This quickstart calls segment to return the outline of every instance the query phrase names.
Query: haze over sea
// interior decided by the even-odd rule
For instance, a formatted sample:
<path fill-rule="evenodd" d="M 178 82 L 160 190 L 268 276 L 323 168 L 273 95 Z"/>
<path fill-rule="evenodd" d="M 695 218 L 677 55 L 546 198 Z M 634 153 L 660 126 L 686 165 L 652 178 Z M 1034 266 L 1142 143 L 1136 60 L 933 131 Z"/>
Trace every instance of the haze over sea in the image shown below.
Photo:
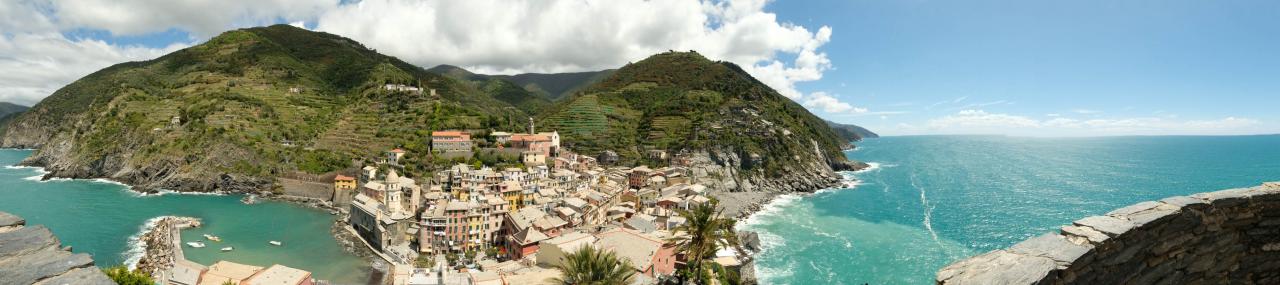
<path fill-rule="evenodd" d="M 65 244 L 73 247 L 74 252 L 92 254 L 97 265 L 104 267 L 125 263 L 128 259 L 138 257 L 139 246 L 134 240 L 148 220 L 159 216 L 174 215 L 202 218 L 204 225 L 200 228 L 182 231 L 183 241 L 204 240 L 202 233 L 220 236 L 224 242 L 207 242 L 206 248 L 183 247 L 188 259 L 208 266 L 221 259 L 264 267 L 276 263 L 313 272 L 313 277 L 343 284 L 363 283 L 368 275 L 368 264 L 359 258 L 344 251 L 329 232 L 334 217 L 323 211 L 280 202 L 265 201 L 252 205 L 240 203 L 241 195 L 226 196 L 173 194 L 143 196 L 121 185 L 101 180 L 76 180 L 62 179 L 39 181 L 40 168 L 12 167 L 32 152 L 25 150 L 0 150 L 0 206 L 0 210 L 22 216 L 29 225 L 45 225 Z M 282 241 L 284 246 L 278 247 L 267 245 L 270 240 Z M 233 246 L 235 251 L 220 253 L 219 248 Z"/>
<path fill-rule="evenodd" d="M 853 189 L 825 190 L 811 196 L 784 196 L 741 225 L 743 229 L 760 231 L 765 250 L 757 257 L 757 273 L 765 284 L 932 284 L 935 272 L 950 262 L 1014 244 L 1029 237 L 1057 230 L 1060 226 L 1086 216 L 1102 214 L 1121 206 L 1171 196 L 1258 185 L 1265 181 L 1280 181 L 1280 135 L 1207 137 L 1193 136 L 1076 138 L 1035 138 L 992 136 L 936 136 L 890 137 L 862 141 L 857 149 L 845 153 L 851 158 L 876 165 L 871 169 L 849 174 L 862 182 Z"/>

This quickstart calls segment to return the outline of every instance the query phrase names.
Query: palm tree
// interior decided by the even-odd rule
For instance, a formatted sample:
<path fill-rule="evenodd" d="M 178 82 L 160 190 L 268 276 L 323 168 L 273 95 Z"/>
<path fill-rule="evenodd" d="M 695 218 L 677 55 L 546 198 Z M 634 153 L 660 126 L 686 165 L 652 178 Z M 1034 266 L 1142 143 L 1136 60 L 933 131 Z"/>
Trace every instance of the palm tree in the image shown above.
<path fill-rule="evenodd" d="M 561 276 L 546 280 L 554 284 L 573 285 L 616 285 L 632 283 L 635 273 L 630 262 L 617 257 L 614 252 L 589 246 L 583 247 L 563 257 L 560 264 L 554 266 L 561 271 Z"/>
<path fill-rule="evenodd" d="M 668 241 L 675 244 L 677 253 L 682 256 L 686 262 L 686 268 L 678 273 L 682 280 L 691 280 L 698 284 L 710 284 L 710 280 L 717 279 L 709 271 L 712 267 L 704 266 L 704 262 L 709 261 L 720 248 L 738 247 L 738 239 L 733 230 L 735 224 L 734 220 L 723 217 L 718 209 L 718 200 L 712 199 L 707 203 L 702 204 L 688 210 L 677 210 L 678 215 L 686 219 L 685 223 L 674 228 L 676 235 Z"/>

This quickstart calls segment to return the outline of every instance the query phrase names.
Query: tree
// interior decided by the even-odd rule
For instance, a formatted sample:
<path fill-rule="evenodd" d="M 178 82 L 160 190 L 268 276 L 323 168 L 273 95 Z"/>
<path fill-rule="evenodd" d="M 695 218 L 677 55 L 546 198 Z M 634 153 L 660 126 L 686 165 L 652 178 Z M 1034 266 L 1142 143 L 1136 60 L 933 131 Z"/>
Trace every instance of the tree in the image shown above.
<path fill-rule="evenodd" d="M 562 258 L 562 262 L 554 267 L 561 271 L 561 276 L 549 279 L 546 281 L 556 284 L 572 285 L 583 284 L 597 284 L 604 285 L 627 284 L 632 283 L 635 273 L 630 262 L 619 258 L 614 252 L 585 245 Z"/>
<path fill-rule="evenodd" d="M 103 269 L 102 269 L 105 274 L 116 283 L 122 285 L 151 285 L 155 284 L 151 276 L 139 271 L 130 271 L 126 266 L 121 265 Z"/>
<path fill-rule="evenodd" d="M 425 255 L 425 254 L 417 257 L 415 261 L 415 266 L 421 268 L 435 268 L 435 256 L 431 255 Z"/>
<path fill-rule="evenodd" d="M 678 215 L 686 219 L 685 223 L 675 228 L 676 235 L 669 240 L 676 246 L 676 252 L 683 257 L 686 262 L 686 268 L 676 273 L 683 280 L 693 281 L 698 284 L 711 284 L 711 280 L 722 279 L 724 274 L 712 274 L 724 269 L 716 270 L 710 261 L 719 249 L 738 246 L 738 239 L 733 230 L 735 223 L 732 219 L 724 218 L 718 209 L 718 200 L 712 199 L 708 202 L 697 206 L 689 210 L 677 210 Z"/>

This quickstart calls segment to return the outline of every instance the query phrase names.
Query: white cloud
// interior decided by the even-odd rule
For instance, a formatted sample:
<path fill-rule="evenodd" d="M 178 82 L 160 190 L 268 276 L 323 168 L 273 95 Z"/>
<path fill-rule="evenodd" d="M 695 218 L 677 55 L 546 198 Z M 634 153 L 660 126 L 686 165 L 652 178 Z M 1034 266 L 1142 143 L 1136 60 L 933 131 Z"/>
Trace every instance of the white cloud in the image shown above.
<path fill-rule="evenodd" d="M 283 21 L 287 22 L 311 19 L 324 11 L 338 7 L 338 0 L 242 0 L 184 1 L 117 0 L 42 0 L 58 16 L 59 24 L 64 28 L 78 28 L 83 27 L 105 30 L 117 35 L 140 35 L 172 29 L 181 29 L 189 32 L 198 38 L 206 38 L 235 27 L 266 25 Z"/>
<path fill-rule="evenodd" d="M 114 64 L 129 61 L 150 59 L 186 46 L 180 43 L 161 48 L 151 48 L 135 46 L 120 46 L 93 39 L 70 39 L 58 32 L 55 21 L 38 11 L 43 8 L 36 3 L 11 1 L 0 2 L 0 15 L 7 20 L 0 20 L 0 28 L 4 29 L 0 36 L 0 69 L 9 72 L 0 72 L 0 101 L 31 105 L 69 83 L 90 73 Z"/>
<path fill-rule="evenodd" d="M 1075 109 L 1071 111 L 1078 114 L 1096 114 L 1101 113 L 1103 112 L 1098 110 L 1084 109 Z"/>
<path fill-rule="evenodd" d="M 974 133 L 1049 136 L 1093 136 L 1116 135 L 1160 135 L 1183 134 L 1221 135 L 1259 133 L 1262 122 L 1250 118 L 1229 117 L 1218 119 L 1177 121 L 1166 118 L 1152 117 L 1079 119 L 1053 116 L 1043 120 L 1017 115 L 987 112 L 982 110 L 968 109 L 949 115 L 929 120 L 924 126 L 900 125 L 907 128 L 899 131 L 905 134 L 961 134 Z"/>
<path fill-rule="evenodd" d="M 803 105 L 810 108 L 817 108 L 828 113 L 843 113 L 847 112 L 855 114 L 860 114 L 869 112 L 866 108 L 855 107 L 850 104 L 841 101 L 823 92 L 814 92 L 807 97 L 802 104 Z"/>
<path fill-rule="evenodd" d="M 780 22 L 774 14 L 764 11 L 767 1 L 603 0 L 568 1 L 442 1 L 366 0 L 355 4 L 344 5 L 318 16 L 315 29 L 350 37 L 378 50 L 419 65 L 455 64 L 482 73 L 561 72 L 615 68 L 666 50 L 695 50 L 707 57 L 736 63 L 758 79 L 790 98 L 803 102 L 805 95 L 796 89 L 795 83 L 817 80 L 832 67 L 827 55 L 818 50 L 830 40 L 832 30 L 824 25 L 813 31 L 790 23 Z M 787 63 L 782 54 L 795 58 Z"/>
<path fill-rule="evenodd" d="M 75 29 L 103 30 L 117 36 L 141 36 L 174 29 L 189 32 L 194 40 L 202 40 L 229 29 L 283 22 L 350 37 L 384 53 L 427 67 L 442 64 L 455 64 L 482 73 L 565 72 L 615 68 L 666 50 L 695 50 L 709 58 L 733 62 L 786 97 L 801 102 L 824 102 L 822 108 L 844 109 L 846 104 L 830 96 L 810 98 L 796 88 L 796 83 L 819 80 L 833 66 L 821 48 L 832 38 L 832 28 L 821 25 L 814 30 L 779 20 L 775 14 L 765 11 L 768 0 L 615 0 L 509 1 L 488 0 L 460 1 L 368 0 L 344 4 L 337 0 L 234 0 L 212 1 L 81 0 L 32 0 L 0 2 L 0 26 L 7 35 L 36 31 L 55 33 Z M 104 65 L 57 62 L 59 68 L 79 70 L 100 68 Z M 108 46 L 117 50 L 118 61 L 144 59 L 129 56 L 128 47 Z M 59 86 L 69 80 L 44 81 Z M 40 88 L 35 95 L 50 88 Z"/>
<path fill-rule="evenodd" d="M 955 114 L 934 119 L 928 122 L 928 127 L 936 129 L 943 129 L 955 127 L 974 128 L 982 129 L 985 128 L 994 128 L 992 129 L 1015 127 L 1037 127 L 1040 122 L 1026 117 L 1013 115 L 988 113 L 982 110 L 963 110 Z"/>

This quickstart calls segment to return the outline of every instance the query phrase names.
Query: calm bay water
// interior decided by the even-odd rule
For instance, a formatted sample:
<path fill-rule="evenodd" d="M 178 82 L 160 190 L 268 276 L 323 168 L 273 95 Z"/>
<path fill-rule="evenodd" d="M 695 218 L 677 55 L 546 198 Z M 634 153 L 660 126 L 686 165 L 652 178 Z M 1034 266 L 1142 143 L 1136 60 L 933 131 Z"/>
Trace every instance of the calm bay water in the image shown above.
<path fill-rule="evenodd" d="M 64 244 L 72 246 L 74 251 L 92 254 L 99 267 L 122 264 L 137 251 L 129 239 L 136 236 L 150 218 L 167 215 L 199 217 L 205 224 L 200 228 L 183 231 L 183 241 L 203 240 L 202 234 L 208 233 L 221 237 L 224 242 L 208 242 L 206 248 L 183 247 L 188 259 L 206 265 L 222 260 L 262 266 L 276 263 L 313 272 L 314 277 L 344 284 L 364 283 L 368 270 L 368 262 L 345 252 L 329 232 L 334 217 L 326 212 L 284 203 L 266 201 L 252 205 L 241 204 L 239 195 L 218 196 L 173 194 L 142 196 L 118 184 L 88 180 L 65 180 L 39 181 L 40 169 L 11 167 L 32 152 L 22 150 L 0 150 L 0 172 L 0 210 L 24 217 L 28 223 L 44 225 L 52 230 Z M 270 246 L 266 243 L 272 239 L 285 243 L 283 247 Z M 229 246 L 234 247 L 234 251 L 223 253 L 218 249 Z"/>
<path fill-rule="evenodd" d="M 1027 238 L 1048 232 L 1081 217 L 1105 213 L 1117 207 L 1170 196 L 1258 185 L 1265 181 L 1280 181 L 1280 136 L 1059 138 L 1024 138 L 993 136 L 924 136 L 879 138 L 862 142 L 859 149 L 846 153 L 851 158 L 876 164 L 874 169 L 849 174 L 863 181 L 856 188 L 825 191 L 808 197 L 785 196 L 743 224 L 742 228 L 760 231 L 765 249 L 758 257 L 757 271 L 764 284 L 932 284 L 936 270 L 954 261 L 1016 243 Z"/>

